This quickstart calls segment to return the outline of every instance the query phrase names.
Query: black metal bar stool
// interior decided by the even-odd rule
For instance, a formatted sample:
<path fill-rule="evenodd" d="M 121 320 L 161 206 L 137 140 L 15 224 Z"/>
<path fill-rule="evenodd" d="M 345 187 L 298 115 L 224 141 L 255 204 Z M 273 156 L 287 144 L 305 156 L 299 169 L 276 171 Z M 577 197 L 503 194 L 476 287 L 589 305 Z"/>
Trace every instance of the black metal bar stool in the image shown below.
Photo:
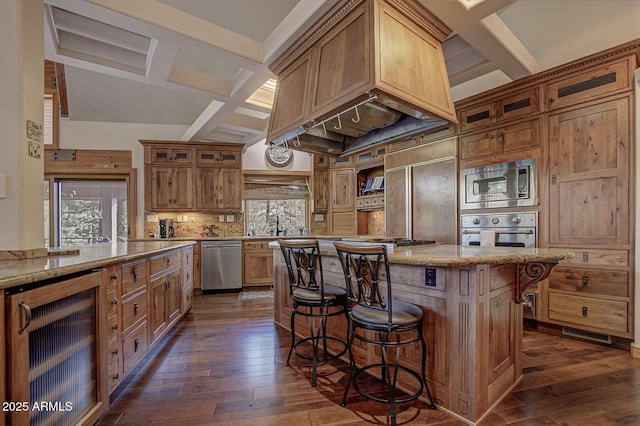
<path fill-rule="evenodd" d="M 396 404 L 416 400 L 426 388 L 430 408 L 436 408 L 426 381 L 426 342 L 423 335 L 423 312 L 421 308 L 413 304 L 393 299 L 386 245 L 362 245 L 334 242 L 344 273 L 349 300 L 352 305 L 350 310 L 351 330 L 348 341 L 351 372 L 341 405 L 345 406 L 350 385 L 366 398 L 390 404 L 391 424 L 396 425 Z M 357 367 L 353 355 L 352 346 L 355 339 L 380 348 L 381 359 L 380 363 Z M 400 364 L 401 347 L 417 342 L 421 345 L 421 373 Z M 358 383 L 358 378 L 362 373 L 380 368 L 381 380 L 385 391 L 379 395 L 364 390 Z M 397 398 L 395 393 L 399 374 L 402 370 L 417 380 L 419 389 L 415 393 Z"/>
<path fill-rule="evenodd" d="M 344 315 L 349 325 L 349 318 L 347 304 L 347 294 L 344 289 L 324 284 L 321 255 L 318 240 L 306 240 L 278 240 L 288 271 L 290 295 L 293 307 L 291 315 L 291 345 L 286 364 L 289 365 L 292 352 L 303 359 L 312 360 L 312 386 L 316 387 L 317 367 L 319 361 L 323 362 L 343 355 L 347 349 L 347 341 L 331 336 L 327 336 L 327 318 L 338 315 Z M 295 333 L 295 315 L 301 315 L 309 318 L 310 336 L 298 339 Z M 327 340 L 339 342 L 343 347 L 338 353 L 330 354 L 327 349 Z M 298 348 L 305 343 L 310 343 L 312 347 L 312 356 L 299 352 Z M 319 353 L 319 344 L 322 340 L 322 353 Z M 346 334 L 348 337 L 348 326 Z"/>

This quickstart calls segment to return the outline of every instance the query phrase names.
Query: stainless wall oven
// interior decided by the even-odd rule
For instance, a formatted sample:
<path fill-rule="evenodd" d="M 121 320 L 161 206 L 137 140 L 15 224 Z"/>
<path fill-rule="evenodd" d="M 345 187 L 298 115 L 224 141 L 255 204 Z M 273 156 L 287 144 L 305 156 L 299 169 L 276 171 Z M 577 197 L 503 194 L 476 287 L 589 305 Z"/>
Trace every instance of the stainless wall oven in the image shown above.
<path fill-rule="evenodd" d="M 499 213 L 465 214 L 461 215 L 461 245 L 480 245 L 480 234 L 482 230 L 490 230 L 495 231 L 496 238 L 495 245 L 499 246 L 533 248 L 537 247 L 537 212 L 517 212 L 512 213 Z"/>
<path fill-rule="evenodd" d="M 460 210 L 491 208 L 533 206 L 537 205 L 537 161 L 534 157 L 513 162 L 494 164 L 481 167 L 462 169 L 460 176 Z"/>

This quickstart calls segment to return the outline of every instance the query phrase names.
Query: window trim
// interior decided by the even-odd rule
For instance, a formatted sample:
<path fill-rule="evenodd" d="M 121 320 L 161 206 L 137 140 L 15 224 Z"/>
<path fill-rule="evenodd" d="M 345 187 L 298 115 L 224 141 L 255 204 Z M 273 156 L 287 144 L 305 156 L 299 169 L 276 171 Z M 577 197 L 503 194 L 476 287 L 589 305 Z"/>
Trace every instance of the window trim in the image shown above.
<path fill-rule="evenodd" d="M 54 150 L 59 149 L 58 141 L 59 129 L 59 95 L 57 90 L 45 89 L 45 92 L 43 101 L 48 98 L 52 98 L 52 143 L 50 144 L 43 143 L 45 149 Z M 43 121 L 45 121 L 44 118 L 43 116 Z"/>
<path fill-rule="evenodd" d="M 125 180 L 127 187 L 127 215 L 128 229 L 127 238 L 130 239 L 137 235 L 136 230 L 137 198 L 137 176 L 136 169 L 132 169 L 127 171 L 92 173 L 84 171 L 80 172 L 56 173 L 45 173 L 44 180 L 49 182 L 50 206 L 49 229 L 49 243 L 52 248 L 57 244 L 59 237 L 55 223 L 58 219 L 56 214 L 58 206 L 52 207 L 53 203 L 57 203 L 53 197 L 54 184 L 56 180 L 95 181 L 98 180 Z"/>

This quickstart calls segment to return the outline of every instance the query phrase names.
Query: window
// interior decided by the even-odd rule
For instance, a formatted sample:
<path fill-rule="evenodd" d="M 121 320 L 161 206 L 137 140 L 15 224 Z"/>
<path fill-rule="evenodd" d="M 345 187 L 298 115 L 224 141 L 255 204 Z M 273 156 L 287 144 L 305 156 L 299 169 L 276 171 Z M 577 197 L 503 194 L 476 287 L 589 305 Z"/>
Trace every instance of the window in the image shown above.
<path fill-rule="evenodd" d="M 310 193 L 308 185 L 308 175 L 269 175 L 251 174 L 245 176 L 245 214 L 246 226 L 250 233 L 253 229 L 256 235 L 260 236 L 275 235 L 297 235 L 308 229 L 308 206 Z"/>
<path fill-rule="evenodd" d="M 44 96 L 44 112 L 43 129 L 44 147 L 48 149 L 58 149 L 58 126 L 59 108 L 57 91 L 47 91 Z"/>
<path fill-rule="evenodd" d="M 127 179 L 123 178 L 111 177 L 103 179 L 81 179 L 59 178 L 53 177 L 46 181 L 44 186 L 45 212 L 45 245 L 68 246 L 120 241 L 128 240 L 129 232 L 129 205 L 128 198 L 129 184 Z"/>

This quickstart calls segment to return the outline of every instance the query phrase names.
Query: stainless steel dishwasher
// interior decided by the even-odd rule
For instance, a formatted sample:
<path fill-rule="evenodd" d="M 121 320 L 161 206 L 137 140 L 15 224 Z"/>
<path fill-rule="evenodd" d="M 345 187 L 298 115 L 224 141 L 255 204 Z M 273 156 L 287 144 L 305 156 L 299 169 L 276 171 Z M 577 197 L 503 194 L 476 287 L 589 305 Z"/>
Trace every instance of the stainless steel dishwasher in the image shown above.
<path fill-rule="evenodd" d="M 201 288 L 204 293 L 227 292 L 238 292 L 242 290 L 242 252 L 241 241 L 201 241 Z"/>

